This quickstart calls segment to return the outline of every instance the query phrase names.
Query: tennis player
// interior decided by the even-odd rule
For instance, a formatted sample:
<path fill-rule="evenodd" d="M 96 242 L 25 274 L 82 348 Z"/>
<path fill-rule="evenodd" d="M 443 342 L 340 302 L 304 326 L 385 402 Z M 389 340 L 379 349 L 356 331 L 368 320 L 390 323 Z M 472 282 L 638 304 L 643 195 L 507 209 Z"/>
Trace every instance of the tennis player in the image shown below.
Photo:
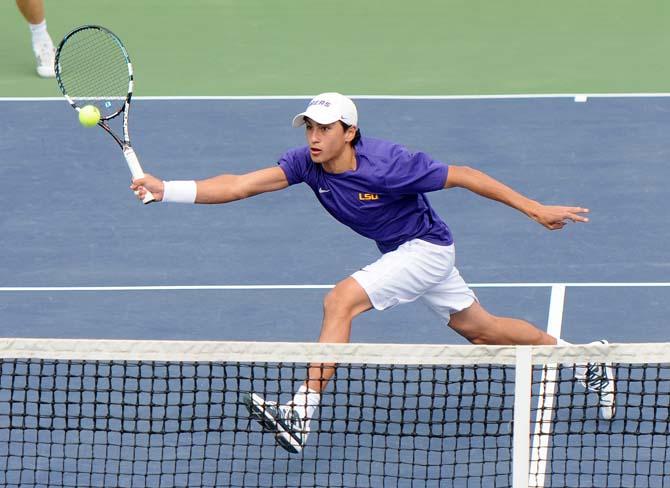
<path fill-rule="evenodd" d="M 421 152 L 412 153 L 401 145 L 361 136 L 356 107 L 352 100 L 338 93 L 324 93 L 311 100 L 306 110 L 293 118 L 293 127 L 305 126 L 307 145 L 284 153 L 276 166 L 242 175 L 225 174 L 198 181 L 162 181 L 150 175 L 134 180 L 131 189 L 138 191 L 141 200 L 147 190 L 163 202 L 202 203 L 225 203 L 284 188 L 302 182 L 309 184 L 318 200 L 332 216 L 358 233 L 375 241 L 383 256 L 338 283 L 325 297 L 320 342 L 341 343 L 349 341 L 352 319 L 371 308 L 383 310 L 421 298 L 454 330 L 474 344 L 552 345 L 564 343 L 523 320 L 492 315 L 481 305 L 456 268 L 454 242 L 449 228 L 431 206 L 425 194 L 432 191 L 460 187 L 510 206 L 550 230 L 562 229 L 568 222 L 588 223 L 587 208 L 568 206 L 547 206 L 522 195 L 482 172 L 465 166 L 446 165 Z M 321 393 L 336 369 L 334 364 L 312 364 L 308 371 L 308 378 L 288 405 L 279 405 L 253 393 L 244 399 L 252 417 L 276 435 L 278 443 L 290 452 L 299 453 L 304 446 Z M 586 387 L 598 393 L 601 415 L 610 419 L 614 414 L 615 391 L 611 367 L 607 363 L 580 367 L 579 377 Z"/>

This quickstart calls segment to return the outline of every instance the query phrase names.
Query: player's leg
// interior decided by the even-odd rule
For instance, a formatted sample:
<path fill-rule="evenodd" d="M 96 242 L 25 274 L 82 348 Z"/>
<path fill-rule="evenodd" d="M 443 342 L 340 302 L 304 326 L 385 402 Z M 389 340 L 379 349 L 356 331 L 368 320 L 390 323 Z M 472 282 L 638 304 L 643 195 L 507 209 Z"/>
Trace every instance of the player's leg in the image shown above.
<path fill-rule="evenodd" d="M 453 251 L 451 246 L 436 246 L 417 239 L 401 245 L 396 251 L 384 254 L 381 258 L 341 282 L 325 297 L 323 318 L 320 342 L 349 342 L 352 318 L 373 307 L 379 310 L 387 309 L 399 304 L 414 301 L 426 291 L 449 275 L 453 266 Z M 292 402 L 286 405 L 267 402 L 261 397 L 253 394 L 244 399 L 253 417 L 261 422 L 265 428 L 276 433 L 278 443 L 291 452 L 300 452 L 306 440 L 312 416 L 320 401 L 320 394 L 335 371 L 335 364 L 311 364 L 307 380 L 294 396 Z"/>
<path fill-rule="evenodd" d="M 422 298 L 449 326 L 473 344 L 516 344 L 553 345 L 557 343 L 556 339 L 527 321 L 514 318 L 496 316 L 490 313 L 478 302 L 474 293 L 468 286 L 454 265 L 448 276 L 441 282 L 426 292 Z"/>
<path fill-rule="evenodd" d="M 439 246 L 416 239 L 403 245 L 395 251 L 383 255 L 380 259 L 357 272 L 336 285 L 325 297 L 323 320 L 319 342 L 334 343 L 349 342 L 352 321 L 357 315 L 373 308 L 383 310 L 415 300 L 450 274 L 453 267 L 453 246 Z M 322 392 L 335 370 L 334 365 L 324 365 L 320 364 L 311 366 L 306 386 L 312 391 Z"/>
<path fill-rule="evenodd" d="M 525 320 L 496 316 L 488 312 L 478 301 L 474 293 L 468 286 L 454 265 L 448 276 L 441 282 L 426 292 L 422 298 L 449 326 L 473 344 L 515 344 L 556 345 L 556 339 Z"/>
<path fill-rule="evenodd" d="M 294 453 L 301 452 L 310 431 L 310 422 L 320 401 L 320 394 L 335 372 L 336 365 L 331 363 L 310 364 L 307 379 L 295 394 L 292 402 L 285 405 L 279 405 L 275 402 L 266 401 L 262 396 L 253 393 L 245 397 L 244 401 L 252 417 L 259 422 L 267 430 L 276 433 L 277 442 L 285 449 Z M 359 314 L 372 308 L 368 295 L 357 281 L 350 277 L 336 285 L 324 298 L 322 326 L 319 341 L 325 343 L 349 343 L 352 319 Z"/>
<path fill-rule="evenodd" d="M 452 328 L 475 344 L 554 345 L 558 343 L 557 339 L 523 320 L 505 317 L 497 317 L 486 311 L 479 303 L 475 302 L 468 308 L 452 315 L 449 324 Z M 581 382 L 584 387 L 598 394 L 601 417 L 611 419 L 615 413 L 615 381 L 612 367 L 610 363 L 590 363 L 576 365 L 575 377 Z M 592 344 L 605 344 L 608 342 L 600 339 Z M 561 344 L 568 344 L 564 340 Z"/>
<path fill-rule="evenodd" d="M 370 300 L 366 292 L 354 278 L 349 277 L 339 283 L 325 296 L 323 304 L 323 317 L 321 330 L 318 342 L 325 343 L 348 343 L 350 339 L 352 320 L 358 315 L 372 308 Z M 310 366 L 306 386 L 310 391 L 322 392 L 335 371 L 335 364 L 315 364 Z"/>
<path fill-rule="evenodd" d="M 484 309 L 479 302 L 475 301 L 468 307 L 451 315 L 449 326 L 472 343 L 477 344 L 503 345 L 507 344 L 516 345 L 556 345 L 558 341 L 554 337 L 539 329 L 532 324 L 524 320 L 514 318 L 495 316 Z"/>
<path fill-rule="evenodd" d="M 32 39 L 32 46 L 36 58 L 38 75 L 42 77 L 55 77 L 54 61 L 55 55 L 55 49 L 51 38 L 48 32 L 45 17 L 44 0 L 16 0 L 17 7 L 28 23 L 31 31 Z"/>
<path fill-rule="evenodd" d="M 477 344 L 511 344 L 542 345 L 569 344 L 565 341 L 560 341 L 525 320 L 495 316 L 482 307 L 455 267 L 449 277 L 424 294 L 423 298 L 432 309 L 452 328 L 471 342 Z M 611 364 L 607 363 L 577 365 L 576 376 L 586 388 L 598 393 L 601 416 L 607 419 L 612 418 L 615 412 L 615 382 Z M 596 341 L 601 344 L 607 341 Z"/>
<path fill-rule="evenodd" d="M 309 365 L 307 379 L 295 394 L 291 403 L 282 405 L 267 401 L 259 395 L 253 393 L 244 400 L 253 418 L 260 422 L 266 430 L 276 433 L 277 442 L 287 451 L 295 453 L 301 452 L 310 431 L 310 423 L 319 404 L 321 392 L 335 372 L 336 365 L 332 363 L 319 363 Z M 351 276 L 336 285 L 325 297 L 323 307 L 323 319 L 319 342 L 328 343 L 349 343 L 352 319 L 373 307 L 364 289 Z"/>

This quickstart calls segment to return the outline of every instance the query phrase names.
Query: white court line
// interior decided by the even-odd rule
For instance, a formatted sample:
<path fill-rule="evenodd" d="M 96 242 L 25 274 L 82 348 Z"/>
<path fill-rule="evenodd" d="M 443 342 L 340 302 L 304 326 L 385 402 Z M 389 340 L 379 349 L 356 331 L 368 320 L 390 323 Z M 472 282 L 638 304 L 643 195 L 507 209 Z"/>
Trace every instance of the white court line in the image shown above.
<path fill-rule="evenodd" d="M 541 282 L 537 283 L 490 283 L 468 284 L 472 287 L 483 288 L 533 288 L 538 287 L 542 288 L 549 287 L 553 287 L 558 285 L 568 287 L 670 287 L 670 282 L 584 282 L 544 283 Z"/>
<path fill-rule="evenodd" d="M 553 411 L 556 396 L 557 364 L 546 364 L 542 369 L 537 407 L 534 425 L 535 429 L 531 441 L 531 453 L 528 488 L 539 488 L 544 487 L 549 457 L 549 445 L 552 428 Z M 564 308 L 566 287 L 562 285 L 554 285 L 551 290 L 550 304 L 548 318 L 547 333 L 560 340 Z"/>
<path fill-rule="evenodd" d="M 538 99 L 583 97 L 592 98 L 649 98 L 670 97 L 670 93 L 575 93 L 553 94 L 502 94 L 480 95 L 350 95 L 351 98 L 363 100 L 367 99 L 372 100 L 487 100 L 510 99 Z M 313 98 L 315 94 L 310 95 L 286 95 L 274 96 L 270 95 L 246 96 L 134 96 L 132 100 L 163 101 L 230 100 L 249 100 L 253 101 L 274 100 L 304 100 Z M 63 101 L 64 97 L 0 97 L 0 102 L 56 101 Z"/>
<path fill-rule="evenodd" d="M 0 287 L 0 293 L 5 292 L 72 292 L 95 291 L 109 292 L 122 291 L 166 291 L 211 290 L 260 290 L 327 289 L 334 288 L 334 284 L 288 284 L 284 285 L 274 284 L 262 284 L 260 285 L 151 285 L 129 286 L 53 286 L 31 287 Z M 601 287 L 605 288 L 612 287 L 670 287 L 670 282 L 647 282 L 613 283 L 599 282 L 601 283 L 480 283 L 468 284 L 473 288 L 553 288 L 558 286 L 565 287 Z"/>
<path fill-rule="evenodd" d="M 77 287 L 58 286 L 48 287 L 0 287 L 0 292 L 53 292 L 106 291 L 177 291 L 200 290 L 268 290 L 303 289 L 329 289 L 334 287 L 334 285 L 324 285 L 312 284 L 310 285 L 178 285 L 156 286 L 99 286 Z"/>

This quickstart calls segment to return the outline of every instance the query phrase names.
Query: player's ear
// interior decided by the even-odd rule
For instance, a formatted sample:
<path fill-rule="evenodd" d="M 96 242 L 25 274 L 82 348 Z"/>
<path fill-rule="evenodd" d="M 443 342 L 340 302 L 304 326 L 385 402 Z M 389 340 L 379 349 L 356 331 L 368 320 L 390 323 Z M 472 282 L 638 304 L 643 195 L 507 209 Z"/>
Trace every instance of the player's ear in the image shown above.
<path fill-rule="evenodd" d="M 357 130 L 357 126 L 353 125 L 349 126 L 348 126 L 345 132 L 345 140 L 347 143 L 351 143 L 355 137 L 356 135 Z"/>

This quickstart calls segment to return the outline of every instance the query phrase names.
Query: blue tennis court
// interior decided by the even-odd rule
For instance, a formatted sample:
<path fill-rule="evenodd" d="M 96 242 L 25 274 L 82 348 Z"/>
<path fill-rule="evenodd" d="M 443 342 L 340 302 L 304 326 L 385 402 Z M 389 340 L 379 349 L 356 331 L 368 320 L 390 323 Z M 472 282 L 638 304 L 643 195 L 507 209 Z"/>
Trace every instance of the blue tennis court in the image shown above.
<path fill-rule="evenodd" d="M 223 206 L 141 205 L 128 188 L 130 175 L 118 150 L 103 131 L 82 129 L 63 100 L 3 100 L 0 104 L 0 148 L 5 158 L 0 173 L 7 186 L 0 196 L 2 208 L 0 315 L 6 337 L 223 341 L 315 341 L 320 329 L 323 296 L 330 286 L 378 258 L 376 246 L 330 218 L 305 185 Z M 458 189 L 433 193 L 428 198 L 455 234 L 458 269 L 492 313 L 522 317 L 576 344 L 606 337 L 610 342 L 667 342 L 666 320 L 670 291 L 667 245 L 670 240 L 670 215 L 665 211 L 669 170 L 670 97 L 592 97 L 580 104 L 571 97 L 507 98 L 356 98 L 363 134 L 393 140 L 446 162 L 479 168 L 530 197 L 546 203 L 586 206 L 592 222 L 551 233 L 513 210 Z M 303 144 L 303 131 L 290 128 L 291 117 L 304 108 L 305 99 L 140 99 L 133 103 L 130 131 L 145 171 L 167 179 L 201 178 L 220 173 L 240 173 L 273 165 L 285 149 Z M 420 302 L 382 312 L 370 311 L 353 322 L 352 342 L 426 344 L 465 343 Z M 287 460 L 282 466 L 286 483 L 301 482 L 295 471 L 315 469 L 308 461 Z M 509 433 L 510 413 L 502 405 L 500 425 Z M 336 431 L 334 443 L 341 445 L 350 433 Z M 247 483 L 266 483 L 269 477 L 260 475 Z M 181 487 L 186 481 L 176 477 L 167 483 Z M 235 435 L 257 439 L 261 434 L 244 432 Z M 370 456 L 377 456 L 373 438 L 369 439 Z M 258 459 L 252 463 L 262 472 L 265 461 Z M 357 469 L 342 457 L 347 472 Z M 428 457 L 418 464 L 440 463 Z M 457 409 L 445 423 L 458 419 Z M 315 484 L 331 478 L 315 476 Z M 593 435 L 605 428 L 598 422 Z M 286 387 L 284 378 L 273 388 Z M 456 481 L 453 486 L 476 486 Z"/>
<path fill-rule="evenodd" d="M 10 335 L 111 338 L 314 340 L 319 330 L 323 289 L 309 285 L 332 285 L 378 257 L 377 247 L 330 218 L 304 185 L 223 206 L 138 205 L 128 188 L 129 176 L 117 149 L 102 131 L 82 129 L 63 101 L 3 101 L 0 116 L 5 164 L 0 168 L 4 181 L 11 182 L 3 193 L 2 287 L 130 287 L 124 290 L 76 291 L 2 291 L 0 313 Z M 607 283 L 666 283 L 670 216 L 664 211 L 669 150 L 665 136 L 670 125 L 670 98 L 590 98 L 586 104 L 562 98 L 440 100 L 358 100 L 363 134 L 395 140 L 447 162 L 478 167 L 529 196 L 547 203 L 582 205 L 591 209 L 591 222 L 550 233 L 514 211 L 461 190 L 434 192 L 428 198 L 454 231 L 457 249 L 457 265 L 468 283 L 501 285 L 477 290 L 482 302 L 495 313 L 518 315 L 540 324 L 546 323 L 549 288 L 505 288 L 507 283 L 604 283 L 596 287 L 567 289 L 565 336 L 576 343 L 603 336 L 618 341 L 663 340 L 668 287 L 607 287 Z M 304 107 L 304 100 L 137 100 L 130 120 L 134 144 L 146 170 L 166 179 L 200 178 L 224 172 L 239 173 L 273 165 L 285 149 L 303 144 L 302 130 L 290 128 L 290 117 Z M 459 340 L 418 303 L 379 313 L 365 313 L 354 325 L 354 341 L 454 342 Z M 192 290 L 136 291 L 137 286 L 194 286 Z M 196 289 L 208 285 L 254 285 L 258 289 Z M 299 289 L 266 289 L 266 285 L 308 285 Z"/>

